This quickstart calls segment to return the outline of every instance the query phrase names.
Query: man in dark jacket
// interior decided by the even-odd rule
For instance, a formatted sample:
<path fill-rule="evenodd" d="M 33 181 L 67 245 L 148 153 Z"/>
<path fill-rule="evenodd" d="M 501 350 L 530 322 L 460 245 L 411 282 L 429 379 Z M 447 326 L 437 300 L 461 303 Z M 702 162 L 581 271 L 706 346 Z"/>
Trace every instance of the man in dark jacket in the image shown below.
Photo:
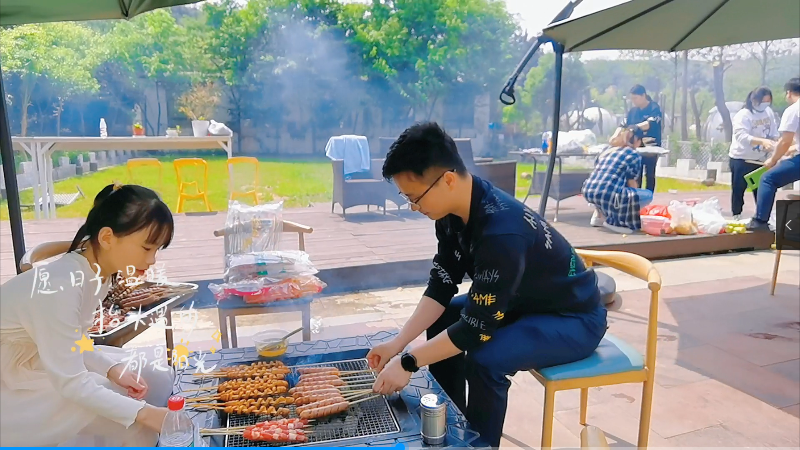
<path fill-rule="evenodd" d="M 644 131 L 645 143 L 649 138 L 653 140 L 655 145 L 660 147 L 662 144 L 662 125 L 663 115 L 658 104 L 648 95 L 645 88 L 640 85 L 635 85 L 630 92 L 630 98 L 633 104 L 627 115 L 626 124 L 630 126 L 637 126 Z M 642 161 L 643 173 L 647 180 L 646 188 L 654 193 L 656 182 L 656 167 L 658 159 L 658 155 L 642 155 Z M 642 179 L 640 175 L 639 182 L 640 188 Z"/>
<path fill-rule="evenodd" d="M 373 348 L 367 356 L 371 366 L 382 369 L 373 390 L 386 394 L 402 390 L 418 367 L 427 366 L 445 391 L 491 446 L 499 447 L 506 410 L 510 376 L 521 370 L 538 369 L 572 362 L 591 356 L 606 331 L 606 309 L 602 306 L 595 273 L 587 268 L 568 242 L 541 217 L 510 195 L 468 172 L 457 151 L 454 141 L 434 122 L 410 126 L 392 145 L 383 167 L 383 176 L 393 181 L 414 209 L 434 220 L 438 245 L 427 289 L 412 316 L 393 340 Z M 425 330 L 429 341 L 399 357 L 394 357 Z M 473 280 L 469 294 L 455 297 L 465 274 Z M 467 382 L 470 388 L 468 402 L 465 391 Z"/>

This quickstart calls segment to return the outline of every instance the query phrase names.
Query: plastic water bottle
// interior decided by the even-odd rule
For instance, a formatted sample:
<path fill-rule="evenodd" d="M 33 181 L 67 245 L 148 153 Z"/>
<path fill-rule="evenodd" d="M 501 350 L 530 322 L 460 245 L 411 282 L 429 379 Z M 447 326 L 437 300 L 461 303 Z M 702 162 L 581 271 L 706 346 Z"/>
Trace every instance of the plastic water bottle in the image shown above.
<path fill-rule="evenodd" d="M 107 137 L 107 126 L 105 121 L 104 118 L 101 118 L 100 123 L 100 137 L 105 138 Z"/>
<path fill-rule="evenodd" d="M 194 447 L 195 434 L 192 420 L 184 410 L 185 399 L 180 396 L 173 396 L 169 398 L 168 405 L 169 411 L 164 420 L 158 442 L 159 447 Z"/>

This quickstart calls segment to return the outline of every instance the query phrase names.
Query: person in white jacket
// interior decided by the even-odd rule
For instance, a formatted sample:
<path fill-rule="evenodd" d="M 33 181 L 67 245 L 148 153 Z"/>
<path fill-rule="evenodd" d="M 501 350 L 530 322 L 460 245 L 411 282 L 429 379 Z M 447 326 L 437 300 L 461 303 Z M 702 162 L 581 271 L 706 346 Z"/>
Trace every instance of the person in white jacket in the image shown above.
<path fill-rule="evenodd" d="M 94 445 L 127 446 L 155 446 L 167 410 L 165 406 L 172 390 L 174 371 L 165 364 L 158 369 L 153 364 L 134 369 L 124 362 L 129 352 L 118 348 L 88 345 L 88 335 L 98 306 L 107 293 L 111 277 L 133 265 L 139 276 L 154 263 L 156 252 L 170 244 L 174 228 L 172 213 L 153 191 L 139 186 L 109 185 L 99 193 L 84 225 L 79 229 L 68 252 L 55 261 L 15 276 L 0 287 L 0 446 L 52 446 L 94 441 Z"/>
<path fill-rule="evenodd" d="M 744 176 L 751 172 L 760 168 L 761 164 L 749 161 L 764 162 L 775 147 L 778 135 L 777 124 L 774 113 L 770 107 L 772 100 L 772 91 L 766 87 L 759 87 L 749 93 L 746 99 L 744 107 L 736 113 L 733 119 L 733 137 L 729 151 L 729 162 L 731 173 L 731 184 L 732 190 L 731 197 L 732 213 L 735 220 L 740 220 L 744 204 L 744 196 L 747 186 Z M 757 199 L 757 190 L 753 190 L 754 200 Z"/>

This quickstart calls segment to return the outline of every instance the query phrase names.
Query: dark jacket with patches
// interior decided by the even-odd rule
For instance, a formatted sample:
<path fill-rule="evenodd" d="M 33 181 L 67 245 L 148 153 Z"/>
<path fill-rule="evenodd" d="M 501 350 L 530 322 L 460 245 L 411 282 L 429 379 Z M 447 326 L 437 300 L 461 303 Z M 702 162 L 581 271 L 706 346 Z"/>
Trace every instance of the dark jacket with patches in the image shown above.
<path fill-rule="evenodd" d="M 433 261 L 433 267 L 425 295 L 446 306 L 458 291 L 458 285 L 467 273 L 473 281 L 468 300 L 460 321 L 448 328 L 448 335 L 459 349 L 468 350 L 490 340 L 495 330 L 524 314 L 552 314 L 589 312 L 601 303 L 595 272 L 587 269 L 567 240 L 537 214 L 503 191 L 494 187 L 488 182 L 474 176 L 469 220 L 466 225 L 458 216 L 450 215 L 437 221 L 435 225 L 438 241 L 438 251 Z"/>

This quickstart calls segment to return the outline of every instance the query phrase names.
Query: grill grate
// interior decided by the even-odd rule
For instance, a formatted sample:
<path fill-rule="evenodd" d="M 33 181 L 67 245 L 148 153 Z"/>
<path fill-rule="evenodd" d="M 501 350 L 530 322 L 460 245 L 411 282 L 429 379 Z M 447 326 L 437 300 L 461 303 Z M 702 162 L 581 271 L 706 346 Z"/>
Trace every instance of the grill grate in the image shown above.
<path fill-rule="evenodd" d="M 390 434 L 399 432 L 400 428 L 394 414 L 385 397 L 379 397 L 351 406 L 346 413 L 317 420 L 313 428 L 314 432 L 308 435 L 308 443 L 291 445 L 296 446 L 325 442 L 333 442 L 348 439 L 369 437 Z M 356 360 L 338 361 L 306 365 L 302 367 L 333 366 L 343 371 L 362 370 L 370 369 L 365 358 Z M 291 444 L 280 444 L 248 441 L 241 436 L 233 436 L 227 435 L 225 441 L 225 447 L 265 447 L 288 446 Z M 229 414 L 228 419 L 228 427 L 252 425 L 258 422 L 270 419 L 266 416 L 242 415 Z M 294 406 L 290 405 L 291 417 L 297 417 Z M 364 381 L 373 382 L 376 378 L 372 375 Z M 294 371 L 292 375 L 297 375 Z"/>

